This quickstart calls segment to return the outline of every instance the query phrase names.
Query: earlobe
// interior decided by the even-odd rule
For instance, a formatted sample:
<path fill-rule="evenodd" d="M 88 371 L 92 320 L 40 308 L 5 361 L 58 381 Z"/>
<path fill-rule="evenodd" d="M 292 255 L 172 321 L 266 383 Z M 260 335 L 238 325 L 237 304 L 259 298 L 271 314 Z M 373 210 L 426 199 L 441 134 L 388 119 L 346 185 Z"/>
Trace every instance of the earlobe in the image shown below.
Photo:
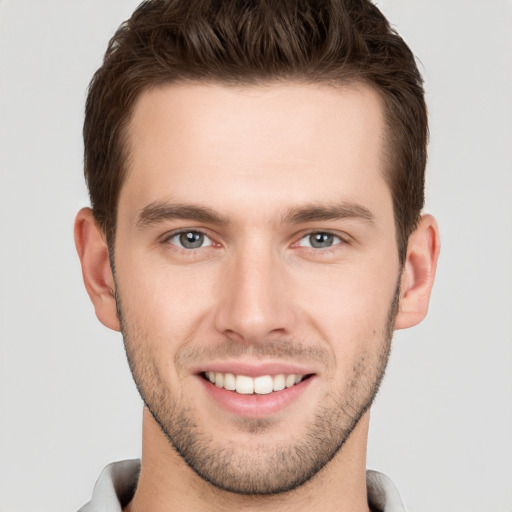
<path fill-rule="evenodd" d="M 401 281 L 400 305 L 395 324 L 395 329 L 402 329 L 414 326 L 424 319 L 427 313 L 432 288 L 440 249 L 440 241 L 438 228 L 436 220 L 430 215 L 422 215 L 417 228 L 411 235 L 409 239 L 407 254 Z"/>
<path fill-rule="evenodd" d="M 114 291 L 115 286 L 109 259 L 108 247 L 103 232 L 96 222 L 90 208 L 84 208 L 76 215 L 74 230 L 75 244 L 81 264 L 84 283 L 95 309 L 96 315 L 103 324 L 111 329 L 119 331 L 120 327 L 117 315 Z"/>

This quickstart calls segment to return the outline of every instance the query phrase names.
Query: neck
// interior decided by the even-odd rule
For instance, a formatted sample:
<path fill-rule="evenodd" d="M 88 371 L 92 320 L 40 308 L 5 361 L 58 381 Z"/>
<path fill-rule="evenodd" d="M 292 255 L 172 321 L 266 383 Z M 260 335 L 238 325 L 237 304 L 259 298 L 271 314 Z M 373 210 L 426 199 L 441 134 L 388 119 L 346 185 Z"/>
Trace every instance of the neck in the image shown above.
<path fill-rule="evenodd" d="M 282 512 L 308 509 L 312 512 L 336 512 L 348 510 L 352 512 L 368 512 L 366 484 L 366 450 L 369 416 L 368 411 L 362 418 L 338 454 L 313 478 L 295 490 L 280 494 L 264 496 L 242 495 L 220 490 L 198 476 L 183 460 L 170 444 L 149 412 L 144 408 L 143 423 L 143 442 L 141 472 L 135 496 L 124 512 L 162 512 L 170 510 L 178 510 L 182 512 L 197 512 L 265 511 L 269 510 Z"/>

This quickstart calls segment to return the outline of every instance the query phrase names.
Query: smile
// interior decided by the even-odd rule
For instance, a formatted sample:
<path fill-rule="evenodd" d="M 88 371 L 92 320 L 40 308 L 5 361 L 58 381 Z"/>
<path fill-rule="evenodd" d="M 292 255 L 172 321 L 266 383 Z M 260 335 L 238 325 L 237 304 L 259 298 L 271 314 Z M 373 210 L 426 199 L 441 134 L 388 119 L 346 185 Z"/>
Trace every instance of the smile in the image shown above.
<path fill-rule="evenodd" d="M 228 373 L 209 371 L 203 374 L 204 378 L 208 380 L 217 387 L 240 394 L 245 395 L 259 394 L 260 395 L 268 394 L 290 388 L 301 382 L 307 376 L 296 374 L 288 374 L 266 375 L 251 377 L 244 375 L 236 375 L 232 373 Z"/>

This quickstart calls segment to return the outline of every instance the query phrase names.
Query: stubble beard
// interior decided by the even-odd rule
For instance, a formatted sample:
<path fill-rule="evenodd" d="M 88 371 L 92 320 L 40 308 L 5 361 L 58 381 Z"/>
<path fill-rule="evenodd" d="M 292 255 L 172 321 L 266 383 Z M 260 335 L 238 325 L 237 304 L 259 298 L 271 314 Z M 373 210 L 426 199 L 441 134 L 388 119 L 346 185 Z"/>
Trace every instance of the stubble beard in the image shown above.
<path fill-rule="evenodd" d="M 303 437 L 292 444 L 269 446 L 264 433 L 273 426 L 267 419 L 241 419 L 238 428 L 253 435 L 254 442 L 249 446 L 240 446 L 233 443 L 222 445 L 215 441 L 214 434 L 201 427 L 195 419 L 194 412 L 179 396 L 173 395 L 169 385 L 162 376 L 156 360 L 147 348 L 146 335 L 131 326 L 124 316 L 120 298 L 116 297 L 118 311 L 128 362 L 139 392 L 145 404 L 171 445 L 193 471 L 203 479 L 219 489 L 243 495 L 269 495 L 282 493 L 295 489 L 311 479 L 338 454 L 363 415 L 370 407 L 377 393 L 384 375 L 388 360 L 399 301 L 398 283 L 378 345 L 372 352 L 363 352 L 354 363 L 351 373 L 342 389 L 335 393 L 326 393 L 312 418 L 308 420 Z M 260 348 L 261 355 L 274 356 L 281 350 L 274 348 L 292 343 L 288 340 L 272 345 L 269 353 Z"/>

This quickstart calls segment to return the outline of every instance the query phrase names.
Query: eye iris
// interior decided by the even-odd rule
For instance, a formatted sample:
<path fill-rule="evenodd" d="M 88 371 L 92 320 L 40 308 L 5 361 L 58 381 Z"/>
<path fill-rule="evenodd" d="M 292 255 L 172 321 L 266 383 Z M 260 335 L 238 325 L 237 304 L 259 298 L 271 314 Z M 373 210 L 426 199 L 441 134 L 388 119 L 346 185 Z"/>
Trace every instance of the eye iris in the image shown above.
<path fill-rule="evenodd" d="M 313 248 L 323 248 L 332 246 L 333 240 L 333 235 L 328 233 L 316 233 L 311 235 L 310 236 L 310 243 Z"/>
<path fill-rule="evenodd" d="M 191 249 L 198 248 L 202 246 L 204 241 L 204 234 L 197 232 L 186 232 L 180 234 L 179 239 L 180 243 L 184 248 Z"/>

